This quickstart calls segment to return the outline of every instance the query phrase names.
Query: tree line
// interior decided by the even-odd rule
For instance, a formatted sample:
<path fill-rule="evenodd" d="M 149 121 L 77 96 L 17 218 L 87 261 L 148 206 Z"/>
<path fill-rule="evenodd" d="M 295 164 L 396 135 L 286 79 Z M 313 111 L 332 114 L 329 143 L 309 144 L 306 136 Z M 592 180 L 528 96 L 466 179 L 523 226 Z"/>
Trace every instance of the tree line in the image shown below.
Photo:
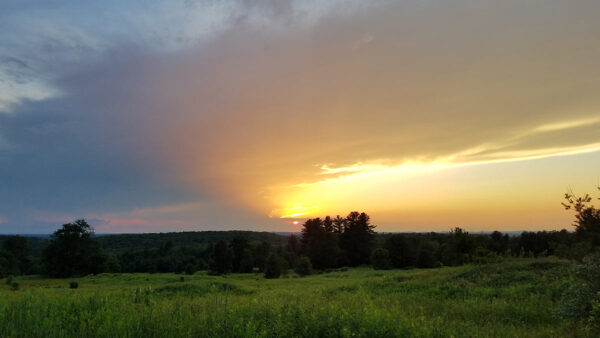
<path fill-rule="evenodd" d="M 32 257 L 26 238 L 19 236 L 6 236 L 0 247 L 0 277 L 25 274 L 45 274 L 51 277 L 65 277 L 108 272 L 165 272 L 192 273 L 205 269 L 214 274 L 241 273 L 262 273 L 269 278 L 276 278 L 292 269 L 300 275 L 336 268 L 369 265 L 377 269 L 402 268 L 431 268 L 475 263 L 479 264 L 496 261 L 506 257 L 523 257 L 556 256 L 579 260 L 600 246 L 600 210 L 591 204 L 592 198 L 588 195 L 578 197 L 566 193 L 564 207 L 575 212 L 574 230 L 526 232 L 513 236 L 496 231 L 489 234 L 471 234 L 458 227 L 447 233 L 414 233 L 378 234 L 367 213 L 351 212 L 345 218 L 340 216 L 308 219 L 303 223 L 300 235 L 290 235 L 284 243 L 270 242 L 247 236 L 241 232 L 229 240 L 221 239 L 206 245 L 179 246 L 168 240 L 157 248 L 131 249 L 117 253 L 106 253 L 92 228 L 84 219 L 65 224 L 53 234 L 39 259 Z"/>

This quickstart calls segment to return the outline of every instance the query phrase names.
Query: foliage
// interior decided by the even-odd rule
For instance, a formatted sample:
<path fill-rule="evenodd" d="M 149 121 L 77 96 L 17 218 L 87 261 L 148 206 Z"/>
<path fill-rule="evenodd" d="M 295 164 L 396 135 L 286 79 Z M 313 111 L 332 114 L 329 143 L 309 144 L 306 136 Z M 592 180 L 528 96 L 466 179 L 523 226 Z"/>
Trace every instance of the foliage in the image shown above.
<path fill-rule="evenodd" d="M 575 276 L 577 279 L 566 288 L 563 294 L 563 301 L 561 306 L 556 313 L 562 317 L 583 320 L 588 319 L 592 319 L 591 324 L 598 327 L 600 323 L 598 315 L 598 303 L 600 299 L 597 294 L 600 292 L 600 253 L 595 253 L 586 257 L 580 265 L 575 268 Z"/>
<path fill-rule="evenodd" d="M 373 266 L 374 269 L 382 270 L 389 269 L 391 268 L 391 264 L 388 250 L 387 250 L 383 248 L 378 248 L 373 251 L 373 252 L 371 256 L 371 262 Z"/>
<path fill-rule="evenodd" d="M 225 274 L 231 271 L 233 259 L 233 252 L 228 247 L 226 242 L 219 240 L 214 247 L 213 260 L 210 267 L 211 271 L 215 274 Z"/>
<path fill-rule="evenodd" d="M 284 270 L 286 269 L 286 262 L 280 257 L 276 254 L 272 253 L 268 258 L 264 271 L 264 277 L 268 279 L 279 278 Z"/>
<path fill-rule="evenodd" d="M 418 256 L 417 246 L 415 245 L 414 236 L 410 236 L 402 234 L 395 234 L 388 237 L 385 243 L 385 246 L 389 254 L 392 266 L 398 268 L 414 267 L 416 264 Z"/>
<path fill-rule="evenodd" d="M 71 281 L 69 284 L 69 288 L 72 289 L 77 289 L 79 285 L 78 282 L 74 281 Z"/>
<path fill-rule="evenodd" d="M 375 236 L 374 225 L 370 224 L 370 217 L 365 213 L 359 213 L 355 211 L 349 214 L 346 218 L 346 222 L 344 227 L 344 231 L 340 234 L 340 248 L 346 253 L 349 266 L 357 266 L 363 264 L 368 264 Z"/>
<path fill-rule="evenodd" d="M 330 226 L 326 227 L 322 219 L 318 218 L 314 218 L 306 221 L 303 225 L 301 241 L 303 247 L 302 251 L 309 257 L 314 267 L 318 269 L 323 269 L 335 266 L 339 253 L 339 249 L 336 236 Z"/>
<path fill-rule="evenodd" d="M 92 237 L 95 230 L 84 220 L 82 219 L 71 223 L 63 224 L 62 228 L 54 232 L 48 246 L 43 253 L 43 260 L 46 273 L 52 277 L 69 277 L 75 275 L 83 275 L 91 273 L 95 274 L 103 272 L 107 269 L 106 267 L 107 257 L 104 253 L 99 242 Z"/>
<path fill-rule="evenodd" d="M 310 259 L 306 256 L 301 256 L 297 261 L 294 271 L 300 276 L 307 276 L 312 274 L 313 272 L 313 268 Z"/>
<path fill-rule="evenodd" d="M 20 236 L 5 236 L 0 247 L 0 278 L 10 274 L 13 275 L 20 275 L 35 272 L 35 267 L 32 263 L 27 238 Z"/>
<path fill-rule="evenodd" d="M 591 204 L 593 198 L 588 193 L 583 196 L 576 196 L 571 192 L 568 193 L 566 192 L 564 197 L 566 202 L 562 203 L 566 210 L 574 210 L 576 220 L 574 224 L 576 231 L 576 233 L 581 240 L 585 240 L 591 242 L 592 246 L 596 246 L 600 245 L 600 209 Z"/>

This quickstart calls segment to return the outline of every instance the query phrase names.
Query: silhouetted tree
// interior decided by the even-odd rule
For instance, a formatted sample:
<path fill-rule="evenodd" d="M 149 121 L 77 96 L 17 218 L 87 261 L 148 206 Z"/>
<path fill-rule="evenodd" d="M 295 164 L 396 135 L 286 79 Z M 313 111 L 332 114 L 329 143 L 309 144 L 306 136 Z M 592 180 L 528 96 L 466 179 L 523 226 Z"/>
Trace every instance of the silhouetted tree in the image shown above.
<path fill-rule="evenodd" d="M 345 218 L 340 217 L 340 215 L 337 215 L 333 220 L 333 222 L 334 232 L 338 233 L 338 234 L 343 232 L 345 228 L 346 220 Z"/>
<path fill-rule="evenodd" d="M 600 210 L 591 204 L 592 198 L 589 194 L 578 197 L 573 195 L 573 193 L 566 193 L 564 197 L 567 203 L 562 203 L 566 210 L 574 210 L 576 214 L 575 215 L 576 220 L 574 224 L 576 233 L 579 240 L 590 242 L 592 246 L 596 246 L 600 245 Z"/>
<path fill-rule="evenodd" d="M 415 267 L 418 256 L 418 248 L 416 244 L 416 239 L 412 238 L 408 238 L 408 236 L 403 234 L 396 234 L 389 237 L 386 242 L 385 245 L 388 251 L 392 265 L 397 268 Z"/>
<path fill-rule="evenodd" d="M 433 242 L 425 240 L 421 242 L 421 246 L 419 250 L 419 255 L 417 261 L 417 266 L 420 268 L 431 268 L 437 266 L 437 261 L 434 255 L 435 250 Z"/>
<path fill-rule="evenodd" d="M 339 252 L 337 240 L 332 227 L 325 228 L 323 221 L 319 218 L 308 219 L 303 225 L 301 241 L 303 245 L 303 251 L 309 258 L 315 268 L 320 269 L 329 268 L 335 266 Z"/>
<path fill-rule="evenodd" d="M 494 252 L 498 254 L 504 254 L 508 249 L 509 242 L 509 238 L 507 234 L 503 235 L 502 233 L 498 231 L 494 231 L 490 236 L 488 246 L 489 249 Z"/>
<path fill-rule="evenodd" d="M 231 251 L 228 247 L 226 241 L 220 240 L 215 244 L 214 249 L 213 260 L 211 266 L 211 272 L 217 274 L 225 274 L 231 271 L 233 256 Z"/>
<path fill-rule="evenodd" d="M 232 269 L 235 272 L 240 272 L 241 268 L 241 263 L 243 259 L 245 254 L 247 254 L 247 250 L 249 246 L 248 242 L 245 237 L 237 236 L 232 239 L 231 243 L 231 247 L 233 252 L 233 256 Z"/>
<path fill-rule="evenodd" d="M 298 275 L 303 276 L 309 275 L 312 274 L 312 265 L 310 259 L 306 256 L 301 256 L 298 260 L 296 265 L 295 267 L 295 271 Z"/>
<path fill-rule="evenodd" d="M 254 263 L 256 267 L 258 267 L 259 271 L 263 272 L 265 268 L 269 255 L 272 253 L 273 249 L 272 245 L 269 243 L 265 242 L 261 242 L 258 246 L 255 247 L 254 252 Z"/>
<path fill-rule="evenodd" d="M 239 265 L 239 269 L 238 271 L 242 273 L 249 273 L 253 272 L 254 266 L 254 262 L 253 255 L 252 251 L 248 248 L 246 248 L 243 253 Z"/>
<path fill-rule="evenodd" d="M 296 235 L 290 235 L 287 240 L 285 247 L 284 253 L 283 255 L 286 260 L 291 267 L 295 266 L 298 258 L 301 253 L 302 248 L 298 239 Z"/>
<path fill-rule="evenodd" d="M 323 220 L 323 228 L 325 232 L 329 233 L 333 233 L 334 231 L 334 224 L 332 219 L 330 216 L 326 216 Z"/>
<path fill-rule="evenodd" d="M 355 211 L 349 214 L 346 218 L 346 222 L 344 232 L 340 236 L 340 248 L 345 251 L 348 262 L 351 266 L 355 266 L 368 263 L 373 245 L 373 241 L 375 234 L 374 230 L 375 226 L 369 223 L 370 217 L 365 213 L 359 213 Z"/>
<path fill-rule="evenodd" d="M 5 262 L 5 270 L 12 275 L 26 274 L 30 272 L 32 267 L 32 263 L 30 255 L 30 250 L 28 244 L 27 239 L 21 236 L 7 236 L 3 242 L 1 248 L 0 256 L 4 257 Z"/>
<path fill-rule="evenodd" d="M 382 270 L 385 269 L 389 269 L 391 268 L 391 264 L 388 250 L 387 250 L 383 248 L 378 248 L 374 250 L 373 251 L 371 257 L 371 262 L 373 266 L 374 269 Z"/>
<path fill-rule="evenodd" d="M 280 257 L 274 253 L 268 257 L 264 270 L 264 274 L 265 278 L 270 279 L 279 278 L 282 273 L 284 269 L 285 261 Z"/>
<path fill-rule="evenodd" d="M 471 236 L 460 227 L 456 227 L 450 232 L 454 237 L 454 242 L 458 259 L 458 264 L 462 264 L 471 260 L 472 255 L 475 249 L 472 236 Z"/>
<path fill-rule="evenodd" d="M 54 232 L 52 236 L 49 244 L 43 253 L 43 262 L 47 275 L 54 277 L 69 277 L 75 275 L 83 275 L 91 273 L 99 273 L 106 270 L 107 255 L 105 255 L 99 242 L 92 237 L 94 232 L 93 228 L 84 220 L 80 219 L 72 223 L 63 224 L 61 229 Z"/>

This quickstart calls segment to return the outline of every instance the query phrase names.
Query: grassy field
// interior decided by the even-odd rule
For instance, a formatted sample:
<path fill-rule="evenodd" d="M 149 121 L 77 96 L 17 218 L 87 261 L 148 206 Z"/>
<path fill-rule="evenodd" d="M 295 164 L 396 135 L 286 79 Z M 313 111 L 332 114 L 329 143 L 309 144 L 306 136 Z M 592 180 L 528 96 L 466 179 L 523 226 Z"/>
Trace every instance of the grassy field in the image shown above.
<path fill-rule="evenodd" d="M 583 336 L 587 333 L 579 326 L 557 318 L 552 314 L 560 301 L 561 292 L 570 281 L 571 262 L 551 258 L 543 259 L 515 259 L 493 264 L 422 270 L 400 270 L 378 271 L 367 268 L 345 269 L 301 278 L 291 275 L 276 280 L 266 280 L 259 274 L 237 274 L 224 276 L 160 274 L 105 274 L 75 279 L 46 279 L 34 276 L 17 278 L 19 290 L 14 291 L 4 283 L 0 286 L 0 337 L 121 337 L 230 336 L 267 337 L 284 336 L 379 337 L 414 336 L 419 337 L 454 336 L 458 337 L 487 336 L 507 337 L 556 336 Z M 71 281 L 78 282 L 78 289 L 68 288 Z"/>

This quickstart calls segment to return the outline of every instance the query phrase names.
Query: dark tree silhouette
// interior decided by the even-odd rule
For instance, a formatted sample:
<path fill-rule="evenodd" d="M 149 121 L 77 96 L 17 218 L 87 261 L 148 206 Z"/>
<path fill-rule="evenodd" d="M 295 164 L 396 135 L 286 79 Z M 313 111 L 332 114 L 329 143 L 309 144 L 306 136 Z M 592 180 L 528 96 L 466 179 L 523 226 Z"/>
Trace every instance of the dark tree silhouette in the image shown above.
<path fill-rule="evenodd" d="M 502 233 L 498 231 L 494 231 L 490 236 L 490 238 L 488 246 L 490 250 L 498 254 L 504 254 L 508 249 L 509 242 L 509 238 L 507 234 L 503 235 Z"/>
<path fill-rule="evenodd" d="M 430 268 L 434 267 L 438 264 L 434 255 L 435 252 L 434 243 L 430 241 L 423 241 L 419 250 L 419 255 L 417 261 L 417 266 L 420 268 Z"/>
<path fill-rule="evenodd" d="M 343 232 L 345 228 L 346 220 L 345 218 L 340 217 L 340 215 L 338 215 L 333 219 L 333 223 L 334 231 L 339 234 Z"/>
<path fill-rule="evenodd" d="M 235 272 L 241 272 L 241 264 L 244 257 L 247 252 L 248 247 L 249 249 L 249 244 L 245 237 L 237 236 L 232 239 L 231 244 L 231 248 L 233 253 L 232 270 Z"/>
<path fill-rule="evenodd" d="M 373 240 L 375 236 L 374 227 L 376 226 L 369 224 L 370 218 L 366 213 L 359 213 L 355 211 L 349 214 L 346 218 L 345 228 L 343 233 L 340 234 L 340 248 L 345 251 L 348 261 L 351 266 L 355 266 L 368 263 L 373 245 Z"/>
<path fill-rule="evenodd" d="M 253 272 L 254 266 L 254 262 L 253 255 L 251 250 L 247 248 L 248 249 L 244 249 L 239 265 L 239 272 L 244 273 L 249 273 Z"/>
<path fill-rule="evenodd" d="M 313 265 L 317 269 L 323 269 L 335 266 L 339 253 L 339 249 L 336 237 L 332 227 L 326 228 L 323 221 L 319 218 L 308 219 L 303 225 L 301 241 L 303 245 L 303 251 L 310 259 Z"/>
<path fill-rule="evenodd" d="M 460 227 L 455 227 L 451 232 L 454 237 L 454 244 L 456 249 L 458 264 L 462 264 L 471 260 L 475 247 L 472 236 L 471 236 Z"/>
<path fill-rule="evenodd" d="M 371 260 L 374 269 L 382 270 L 391 268 L 391 264 L 388 250 L 387 250 L 383 248 L 378 248 L 372 251 Z"/>
<path fill-rule="evenodd" d="M 596 246 L 600 245 L 600 210 L 591 204 L 593 198 L 588 194 L 577 197 L 571 192 L 569 193 L 565 193 L 564 197 L 566 202 L 562 203 L 566 210 L 574 210 L 576 214 L 575 215 L 576 220 L 574 224 L 575 230 L 577 235 L 580 240 L 584 240 L 590 242 L 592 246 Z"/>
<path fill-rule="evenodd" d="M 61 229 L 55 231 L 52 236 L 49 244 L 43 253 L 43 263 L 47 274 L 52 277 L 67 277 L 75 275 L 95 274 L 106 271 L 107 254 L 105 255 L 99 242 L 93 238 L 94 230 L 85 220 L 81 219 L 71 223 L 63 224 Z"/>
<path fill-rule="evenodd" d="M 266 265 L 264 269 L 264 274 L 265 278 L 270 279 L 279 278 L 287 263 L 280 257 L 276 253 L 272 253 L 267 259 Z"/>
<path fill-rule="evenodd" d="M 301 256 L 298 260 L 294 270 L 298 275 L 303 276 L 304 276 L 312 274 L 312 265 L 310 259 L 306 256 Z"/>
<path fill-rule="evenodd" d="M 14 275 L 27 274 L 32 270 L 32 263 L 30 255 L 30 251 L 26 237 L 18 236 L 7 236 L 3 242 L 0 251 L 0 256 L 4 262 L 3 267 L 0 267 L 0 276 L 4 270 L 5 273 Z"/>
<path fill-rule="evenodd" d="M 269 255 L 273 252 L 273 248 L 271 244 L 266 242 L 263 242 L 259 244 L 259 245 L 255 247 L 254 254 L 254 263 L 256 267 L 258 267 L 259 271 L 263 272 L 265 268 Z"/>
<path fill-rule="evenodd" d="M 416 239 L 410 238 L 406 235 L 400 234 L 390 235 L 385 244 L 385 245 L 388 250 L 392 265 L 397 268 L 404 268 L 416 266 L 418 255 L 418 248 L 416 244 Z"/>
<path fill-rule="evenodd" d="M 214 249 L 213 260 L 211 266 L 211 272 L 217 274 L 225 274 L 231 271 L 233 258 L 233 255 L 231 251 L 228 247 L 225 241 L 220 240 L 215 244 Z"/>
<path fill-rule="evenodd" d="M 296 235 L 290 235 L 287 240 L 287 241 L 283 255 L 287 261 L 290 267 L 296 266 L 297 260 L 301 252 L 302 248 L 300 243 Z"/>

